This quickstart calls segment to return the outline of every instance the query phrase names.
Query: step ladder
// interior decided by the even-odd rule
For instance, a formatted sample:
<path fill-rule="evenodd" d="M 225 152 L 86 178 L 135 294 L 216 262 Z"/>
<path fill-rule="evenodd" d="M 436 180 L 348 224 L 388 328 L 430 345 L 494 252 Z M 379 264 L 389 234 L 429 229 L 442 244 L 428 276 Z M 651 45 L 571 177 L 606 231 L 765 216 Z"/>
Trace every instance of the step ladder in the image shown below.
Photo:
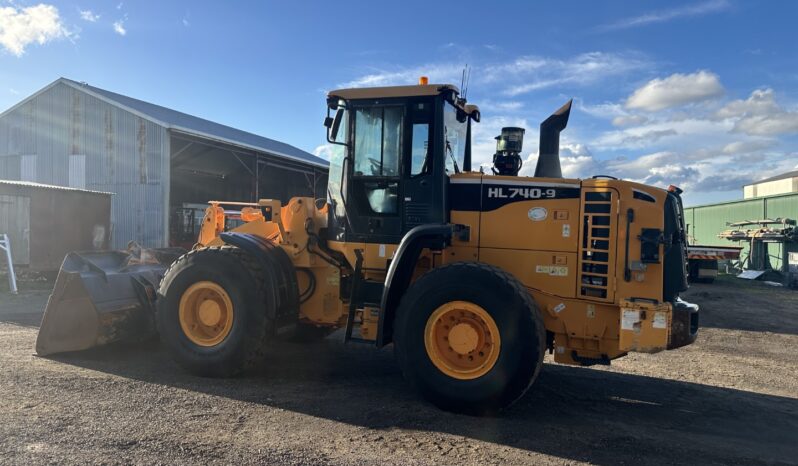
<path fill-rule="evenodd" d="M 10 239 L 7 234 L 0 234 L 0 248 L 4 251 L 7 264 L 8 271 L 9 289 L 12 294 L 18 294 L 16 278 L 12 260 L 11 247 Z"/>
<path fill-rule="evenodd" d="M 373 316 L 372 313 L 379 312 L 380 303 L 365 302 L 362 298 L 361 288 L 363 283 L 362 272 L 362 267 L 363 257 L 362 250 L 355 249 L 356 261 L 349 303 L 349 307 L 346 324 L 344 342 L 350 342 L 376 344 L 376 334 L 373 339 L 362 338 L 358 336 L 353 336 L 355 329 L 362 330 L 366 320 L 375 325 L 379 318 L 378 316 Z M 373 330 L 376 332 L 376 326 Z"/>

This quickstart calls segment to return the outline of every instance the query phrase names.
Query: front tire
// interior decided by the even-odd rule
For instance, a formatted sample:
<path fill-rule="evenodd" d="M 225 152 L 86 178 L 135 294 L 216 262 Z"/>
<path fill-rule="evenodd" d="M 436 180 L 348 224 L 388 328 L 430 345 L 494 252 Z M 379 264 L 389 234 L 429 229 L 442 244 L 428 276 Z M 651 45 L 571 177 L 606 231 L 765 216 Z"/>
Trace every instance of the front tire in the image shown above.
<path fill-rule="evenodd" d="M 415 389 L 435 405 L 445 410 L 474 415 L 492 414 L 509 406 L 523 395 L 536 378 L 541 368 L 545 347 L 545 327 L 540 313 L 528 292 L 515 278 L 498 268 L 481 263 L 456 263 L 432 270 L 413 283 L 403 297 L 397 310 L 394 331 L 395 355 L 405 377 Z"/>
<path fill-rule="evenodd" d="M 192 374 L 210 377 L 227 377 L 236 375 L 258 364 L 263 356 L 265 346 L 272 332 L 273 324 L 268 311 L 275 308 L 273 294 L 264 292 L 265 281 L 261 264 L 241 250 L 231 246 L 221 246 L 196 249 L 182 256 L 170 266 L 161 282 L 157 303 L 158 325 L 161 339 L 176 362 Z"/>

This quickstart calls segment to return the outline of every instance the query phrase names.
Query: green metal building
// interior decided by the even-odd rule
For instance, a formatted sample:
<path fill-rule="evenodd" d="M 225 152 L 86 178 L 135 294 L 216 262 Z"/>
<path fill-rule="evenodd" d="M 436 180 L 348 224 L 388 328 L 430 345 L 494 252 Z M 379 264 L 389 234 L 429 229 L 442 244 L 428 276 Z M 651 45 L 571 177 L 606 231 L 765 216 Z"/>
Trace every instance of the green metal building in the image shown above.
<path fill-rule="evenodd" d="M 766 219 L 787 218 L 798 220 L 798 193 L 785 194 L 754 198 L 685 208 L 685 220 L 693 244 L 729 246 L 745 246 L 743 253 L 747 255 L 748 245 L 744 242 L 737 243 L 725 239 L 717 238 L 719 233 L 729 228 L 727 224 L 741 221 Z M 773 268 L 780 268 L 783 255 L 779 244 L 770 244 L 769 251 Z M 788 252 L 798 252 L 798 244 L 787 244 Z"/>

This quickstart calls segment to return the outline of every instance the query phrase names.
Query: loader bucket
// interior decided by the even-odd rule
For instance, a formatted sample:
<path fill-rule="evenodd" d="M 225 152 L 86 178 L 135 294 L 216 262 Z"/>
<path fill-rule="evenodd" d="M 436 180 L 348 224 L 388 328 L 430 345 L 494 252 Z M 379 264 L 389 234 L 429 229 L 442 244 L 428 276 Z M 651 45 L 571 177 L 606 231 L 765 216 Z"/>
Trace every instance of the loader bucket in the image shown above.
<path fill-rule="evenodd" d="M 154 307 L 156 292 L 160 281 L 171 262 L 179 256 L 182 250 L 170 249 L 137 249 L 128 251 L 74 252 L 67 255 L 58 274 L 54 288 L 46 307 L 36 343 L 36 353 L 42 356 L 57 353 L 82 350 L 117 341 L 146 337 L 155 333 L 154 318 Z"/>

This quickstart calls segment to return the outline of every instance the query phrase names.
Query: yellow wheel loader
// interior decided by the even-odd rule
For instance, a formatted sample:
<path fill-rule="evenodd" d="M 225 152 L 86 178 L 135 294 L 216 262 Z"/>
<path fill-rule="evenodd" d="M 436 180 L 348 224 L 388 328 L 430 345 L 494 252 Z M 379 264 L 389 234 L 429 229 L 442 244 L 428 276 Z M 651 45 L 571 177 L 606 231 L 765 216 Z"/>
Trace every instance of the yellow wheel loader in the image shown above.
<path fill-rule="evenodd" d="M 481 119 L 478 107 L 467 103 L 455 86 L 423 83 L 419 85 L 335 90 L 328 94 L 327 139 L 332 146 L 327 199 L 293 198 L 284 205 L 275 199 L 249 203 L 212 201 L 206 212 L 196 247 L 170 264 L 159 284 L 154 316 L 161 339 L 177 362 L 195 375 L 229 377 L 256 365 L 276 338 L 321 338 L 336 329 L 345 328 L 344 340 L 382 347 L 393 343 L 398 363 L 408 382 L 436 406 L 473 415 L 498 411 L 520 398 L 537 377 L 547 349 L 558 363 L 584 365 L 605 364 L 632 351 L 652 353 L 693 343 L 698 331 L 698 307 L 678 299 L 687 286 L 686 236 L 679 188 L 662 189 L 607 177 L 563 179 L 559 159 L 559 136 L 569 118 L 570 101 L 541 124 L 539 157 L 534 177 L 519 176 L 524 129 L 503 128 L 491 169 L 472 167 L 471 127 Z M 244 222 L 227 232 L 224 226 L 230 214 Z"/>

